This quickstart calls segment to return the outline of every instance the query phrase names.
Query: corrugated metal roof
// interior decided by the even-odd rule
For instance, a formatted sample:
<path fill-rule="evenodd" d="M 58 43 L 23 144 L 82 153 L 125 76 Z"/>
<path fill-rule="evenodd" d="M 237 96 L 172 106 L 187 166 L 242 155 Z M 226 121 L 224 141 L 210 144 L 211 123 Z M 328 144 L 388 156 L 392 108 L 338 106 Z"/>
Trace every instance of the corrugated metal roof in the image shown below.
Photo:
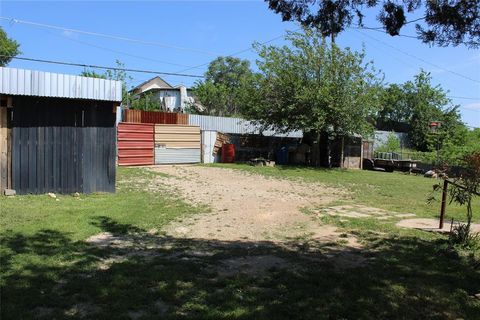
<path fill-rule="evenodd" d="M 208 130 L 234 134 L 260 134 L 259 128 L 251 121 L 239 118 L 233 118 L 198 115 L 189 115 L 189 124 L 200 126 L 201 130 Z M 303 131 L 292 131 L 285 133 L 278 133 L 272 130 L 266 130 L 261 133 L 265 136 L 286 137 L 295 138 L 299 138 L 303 137 Z"/>
<path fill-rule="evenodd" d="M 122 85 L 121 81 L 110 80 L 55 73 L 31 70 L 12 68 L 0 67 L 0 93 L 4 94 L 33 96 L 67 98 L 95 100 L 112 101 L 121 102 L 122 98 Z"/>

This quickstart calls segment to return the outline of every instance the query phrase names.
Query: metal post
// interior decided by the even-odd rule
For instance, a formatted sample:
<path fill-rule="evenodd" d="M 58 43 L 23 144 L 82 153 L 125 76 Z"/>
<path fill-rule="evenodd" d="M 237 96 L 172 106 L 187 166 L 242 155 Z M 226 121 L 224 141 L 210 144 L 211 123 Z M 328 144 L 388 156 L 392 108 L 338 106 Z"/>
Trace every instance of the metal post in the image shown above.
<path fill-rule="evenodd" d="M 444 181 L 442 196 L 441 210 L 440 214 L 440 218 L 439 229 L 442 229 L 444 224 L 444 220 L 446 204 L 448 187 L 448 181 L 446 178 Z"/>

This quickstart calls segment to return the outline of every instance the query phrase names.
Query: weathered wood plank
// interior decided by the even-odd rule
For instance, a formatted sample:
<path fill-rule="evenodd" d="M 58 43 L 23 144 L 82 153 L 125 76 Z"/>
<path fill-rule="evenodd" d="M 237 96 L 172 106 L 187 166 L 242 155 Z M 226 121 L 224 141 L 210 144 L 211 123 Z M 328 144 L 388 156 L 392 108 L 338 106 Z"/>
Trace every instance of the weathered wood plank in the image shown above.
<path fill-rule="evenodd" d="M 8 135 L 7 120 L 7 109 L 5 105 L 4 107 L 0 107 L 0 191 L 2 195 L 4 191 L 8 186 L 8 144 L 7 140 Z"/>

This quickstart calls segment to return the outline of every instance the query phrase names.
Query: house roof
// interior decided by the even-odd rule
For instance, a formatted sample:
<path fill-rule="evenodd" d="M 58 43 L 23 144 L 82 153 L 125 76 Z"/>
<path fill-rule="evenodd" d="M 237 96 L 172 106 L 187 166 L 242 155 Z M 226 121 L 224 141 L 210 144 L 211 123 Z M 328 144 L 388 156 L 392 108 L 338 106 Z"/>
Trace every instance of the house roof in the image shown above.
<path fill-rule="evenodd" d="M 144 82 L 130 90 L 132 92 L 136 93 L 140 93 L 153 89 L 174 89 L 174 87 L 157 75 L 156 77 L 155 77 Z"/>
<path fill-rule="evenodd" d="M 48 97 L 81 99 L 111 101 L 116 102 L 122 101 L 122 82 L 118 81 L 64 74 L 14 68 L 0 67 L 0 94 Z"/>

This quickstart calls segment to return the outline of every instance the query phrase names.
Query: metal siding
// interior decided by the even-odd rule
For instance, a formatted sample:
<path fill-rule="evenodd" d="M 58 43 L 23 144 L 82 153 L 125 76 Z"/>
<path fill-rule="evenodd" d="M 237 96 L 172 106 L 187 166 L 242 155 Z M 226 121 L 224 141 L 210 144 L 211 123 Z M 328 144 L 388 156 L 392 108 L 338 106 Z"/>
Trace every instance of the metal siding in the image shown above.
<path fill-rule="evenodd" d="M 199 163 L 200 161 L 200 149 L 191 149 L 163 148 L 155 147 L 155 164 L 178 164 Z"/>
<path fill-rule="evenodd" d="M 217 132 L 215 131 L 202 131 L 202 162 L 205 163 L 214 163 L 215 161 L 215 157 L 213 154 L 213 152 L 216 140 Z"/>
<path fill-rule="evenodd" d="M 191 125 L 195 125 L 200 126 L 201 130 L 215 131 L 233 134 L 260 134 L 260 130 L 254 123 L 254 122 L 239 118 L 233 118 L 199 115 L 189 115 L 188 122 Z M 272 130 L 266 130 L 261 133 L 265 136 L 300 138 L 304 136 L 302 131 L 292 131 L 285 133 L 278 133 Z"/>
<path fill-rule="evenodd" d="M 154 124 L 119 123 L 117 133 L 118 163 L 120 166 L 127 165 L 150 165 L 154 164 Z"/>
<path fill-rule="evenodd" d="M 122 98 L 121 86 L 121 82 L 117 81 L 84 77 L 46 72 L 21 69 L 0 67 L 0 94 L 21 95 L 47 97 L 70 98 L 121 102 Z"/>
<path fill-rule="evenodd" d="M 197 126 L 175 125 L 168 125 L 157 124 L 155 127 L 155 145 L 162 145 L 167 148 L 172 148 L 201 149 L 201 143 L 200 128 Z"/>

